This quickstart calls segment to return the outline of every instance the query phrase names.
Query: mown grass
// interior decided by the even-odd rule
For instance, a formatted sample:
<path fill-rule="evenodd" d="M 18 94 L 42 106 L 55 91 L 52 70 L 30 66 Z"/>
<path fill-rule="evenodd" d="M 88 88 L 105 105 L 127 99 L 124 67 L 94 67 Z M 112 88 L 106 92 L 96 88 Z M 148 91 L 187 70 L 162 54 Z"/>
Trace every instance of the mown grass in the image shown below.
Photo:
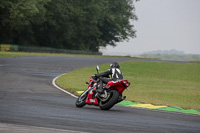
<path fill-rule="evenodd" d="M 126 90 L 123 94 L 127 96 L 127 100 L 135 101 L 145 103 L 149 103 L 161 105 L 177 106 L 188 109 L 189 108 L 196 109 L 200 109 L 200 64 L 188 63 L 177 63 L 159 62 L 137 61 L 131 61 L 127 62 L 120 63 L 121 69 L 125 78 L 131 82 L 131 86 L 129 87 L 129 91 Z M 88 87 L 84 83 L 89 80 L 90 76 L 96 73 L 95 67 L 91 67 L 89 68 L 85 68 L 74 71 L 66 74 L 61 77 L 55 82 L 60 86 L 69 90 L 73 92 L 77 90 L 84 90 Z M 106 64 L 100 66 L 101 72 L 106 71 L 110 65 Z"/>

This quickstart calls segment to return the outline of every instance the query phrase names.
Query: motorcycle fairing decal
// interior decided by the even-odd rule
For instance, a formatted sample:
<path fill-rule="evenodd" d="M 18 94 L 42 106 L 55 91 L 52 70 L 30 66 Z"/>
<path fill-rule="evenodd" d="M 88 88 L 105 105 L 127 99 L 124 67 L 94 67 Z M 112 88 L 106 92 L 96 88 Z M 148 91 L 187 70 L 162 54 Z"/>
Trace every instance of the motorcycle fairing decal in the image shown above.
<path fill-rule="evenodd" d="M 95 99 L 89 99 L 91 100 L 89 101 L 94 103 L 95 101 Z"/>
<path fill-rule="evenodd" d="M 87 98 L 86 102 L 84 103 L 96 105 L 98 106 L 99 104 L 97 100 L 97 98 L 93 99 Z"/>

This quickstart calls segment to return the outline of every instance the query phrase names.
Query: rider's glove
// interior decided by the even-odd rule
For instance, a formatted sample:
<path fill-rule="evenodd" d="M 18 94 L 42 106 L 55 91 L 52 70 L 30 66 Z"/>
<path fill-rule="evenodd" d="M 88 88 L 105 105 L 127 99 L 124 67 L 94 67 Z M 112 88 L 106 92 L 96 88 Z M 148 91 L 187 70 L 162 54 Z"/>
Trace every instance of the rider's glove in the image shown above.
<path fill-rule="evenodd" d="M 95 78 L 96 76 L 98 79 L 99 75 L 100 74 L 95 74 Z"/>

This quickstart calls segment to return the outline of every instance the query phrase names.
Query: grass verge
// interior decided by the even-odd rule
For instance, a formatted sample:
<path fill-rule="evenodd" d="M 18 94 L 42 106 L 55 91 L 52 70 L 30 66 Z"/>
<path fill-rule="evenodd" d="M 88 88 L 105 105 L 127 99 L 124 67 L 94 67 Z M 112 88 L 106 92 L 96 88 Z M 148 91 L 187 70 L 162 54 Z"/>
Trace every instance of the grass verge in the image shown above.
<path fill-rule="evenodd" d="M 71 54 L 57 53 L 43 53 L 29 52 L 0 52 L 0 57 L 13 57 L 28 56 L 90 56 L 97 57 L 102 55 L 89 55 L 75 54 Z"/>
<path fill-rule="evenodd" d="M 137 57 L 121 56 L 113 56 L 97 55 L 93 55 L 77 54 L 73 54 L 57 53 L 46 53 L 30 52 L 4 52 L 0 51 L 0 57 L 14 57 L 29 56 L 74 56 L 89 57 L 114 57 L 127 58 L 142 59 L 146 59 L 148 58 Z"/>
<path fill-rule="evenodd" d="M 187 109 L 200 109 L 200 64 L 188 63 L 177 63 L 159 62 L 137 61 L 130 61 L 126 62 L 120 63 L 121 69 L 125 78 L 131 82 L 131 86 L 129 87 L 129 91 L 126 90 L 123 94 L 127 96 L 127 100 L 136 102 L 149 103 L 157 105 L 178 106 Z M 85 68 L 74 71 L 66 74 L 62 76 L 57 79 L 56 83 L 63 88 L 67 89 L 72 92 L 85 90 L 88 87 L 84 83 L 89 80 L 90 76 L 96 73 L 95 67 L 88 67 L 90 68 Z M 102 72 L 107 70 L 110 65 L 106 64 L 104 65 L 99 65 Z"/>

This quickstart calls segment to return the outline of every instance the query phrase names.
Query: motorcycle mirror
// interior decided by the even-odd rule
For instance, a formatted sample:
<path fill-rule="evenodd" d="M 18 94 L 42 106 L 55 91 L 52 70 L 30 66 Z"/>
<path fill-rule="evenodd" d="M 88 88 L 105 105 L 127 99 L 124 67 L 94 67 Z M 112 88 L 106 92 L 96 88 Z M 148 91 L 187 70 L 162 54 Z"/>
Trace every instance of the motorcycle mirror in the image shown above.
<path fill-rule="evenodd" d="M 98 65 L 96 66 L 97 74 L 100 69 Z"/>

